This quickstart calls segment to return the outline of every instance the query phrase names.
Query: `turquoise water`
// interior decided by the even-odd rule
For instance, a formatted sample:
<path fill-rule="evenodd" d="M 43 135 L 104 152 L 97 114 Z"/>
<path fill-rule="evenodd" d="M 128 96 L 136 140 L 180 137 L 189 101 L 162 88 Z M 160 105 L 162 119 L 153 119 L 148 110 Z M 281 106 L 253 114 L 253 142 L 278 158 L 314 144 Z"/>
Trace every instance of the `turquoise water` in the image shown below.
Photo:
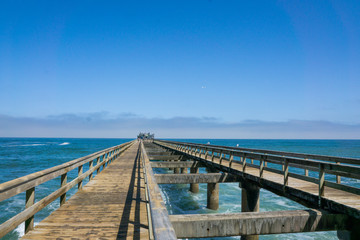
<path fill-rule="evenodd" d="M 57 165 L 94 152 L 132 140 L 130 139 L 66 139 L 44 138 L 0 138 L 0 166 L 2 170 L 0 176 L 0 183 Z M 216 145 L 234 146 L 238 145 L 242 147 L 298 152 L 329 155 L 360 158 L 360 140 L 249 140 L 205 139 L 175 139 L 179 141 L 185 141 L 199 143 L 208 143 Z M 206 209 L 206 184 L 200 184 L 200 190 L 199 194 L 193 194 L 188 191 L 188 185 L 161 185 L 164 199 L 171 214 L 192 213 L 212 213 L 241 212 L 241 189 L 234 183 L 220 184 L 220 208 L 216 211 Z M 260 211 L 288 210 L 305 209 L 302 205 L 273 194 L 265 190 L 261 190 Z M 0 222 L 2 223 L 24 209 L 24 194 L 20 194 L 0 203 Z M 337 239 L 334 231 L 324 233 L 309 233 L 278 235 L 261 236 L 260 239 Z M 36 188 L 36 200 L 40 199 L 59 187 L 60 179 L 56 178 Z M 60 205 L 57 200 L 35 215 L 35 223 L 39 222 Z M 17 239 L 23 232 L 23 225 L 22 225 L 2 239 Z M 77 174 L 75 169 L 68 176 L 68 181 L 74 178 Z M 76 187 L 67 194 L 68 199 L 75 191 Z M 359 182 L 351 182 L 350 185 L 357 185 Z M 222 239 L 240 239 L 236 237 Z"/>
<path fill-rule="evenodd" d="M 67 139 L 45 138 L 0 138 L 0 169 L 2 170 L 0 176 L 0 183 L 4 182 L 29 174 L 46 169 L 95 152 L 101 150 L 130 141 L 131 139 Z M 23 210 L 25 203 L 25 193 L 22 193 L 0 203 L 0 222 L 2 223 Z M 60 176 L 36 187 L 35 193 L 36 201 L 46 196 L 55 190 L 59 188 L 60 182 Z M 50 214 L 51 212 L 59 207 L 59 200 L 55 200 L 45 208 L 35 215 L 35 224 L 39 222 Z M 17 239 L 24 233 L 24 225 L 22 224 L 14 231 L 5 236 L 3 239 Z M 76 169 L 68 173 L 68 183 L 78 175 Z M 67 199 L 76 192 L 77 185 L 67 193 Z M 88 170 L 88 165 L 84 164 L 84 172 Z M 85 185 L 88 180 L 84 180 Z"/>

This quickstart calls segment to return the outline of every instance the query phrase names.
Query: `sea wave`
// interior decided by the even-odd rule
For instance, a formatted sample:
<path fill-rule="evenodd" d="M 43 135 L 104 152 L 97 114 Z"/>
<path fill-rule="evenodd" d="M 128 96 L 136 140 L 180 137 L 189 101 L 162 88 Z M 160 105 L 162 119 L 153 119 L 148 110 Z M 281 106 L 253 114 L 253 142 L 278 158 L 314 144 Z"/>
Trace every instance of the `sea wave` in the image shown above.
<path fill-rule="evenodd" d="M 35 144 L 8 144 L 0 145 L 2 147 L 7 147 L 5 148 L 14 147 L 22 147 L 37 146 L 42 146 L 47 144 L 33 143 Z"/>
<path fill-rule="evenodd" d="M 19 238 L 22 238 L 20 237 L 24 236 L 25 228 L 25 223 L 23 223 L 19 225 L 13 230 L 17 233 Z M 34 226 L 35 226 L 40 223 L 38 222 L 34 222 Z"/>
<path fill-rule="evenodd" d="M 64 143 L 59 144 L 60 146 L 69 145 L 71 143 L 67 142 L 62 142 Z"/>
<path fill-rule="evenodd" d="M 25 144 L 23 145 L 18 145 L 21 146 L 42 146 L 47 144 Z"/>

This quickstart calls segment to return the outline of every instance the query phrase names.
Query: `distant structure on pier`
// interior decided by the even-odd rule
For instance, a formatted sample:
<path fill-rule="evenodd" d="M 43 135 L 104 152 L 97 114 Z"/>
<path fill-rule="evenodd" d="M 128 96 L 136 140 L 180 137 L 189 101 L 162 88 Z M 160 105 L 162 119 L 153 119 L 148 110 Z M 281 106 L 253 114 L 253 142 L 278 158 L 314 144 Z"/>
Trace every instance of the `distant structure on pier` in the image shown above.
<path fill-rule="evenodd" d="M 153 140 L 154 138 L 154 134 L 149 133 L 151 132 L 147 133 L 142 133 L 140 132 L 137 137 L 139 139 L 149 139 Z"/>

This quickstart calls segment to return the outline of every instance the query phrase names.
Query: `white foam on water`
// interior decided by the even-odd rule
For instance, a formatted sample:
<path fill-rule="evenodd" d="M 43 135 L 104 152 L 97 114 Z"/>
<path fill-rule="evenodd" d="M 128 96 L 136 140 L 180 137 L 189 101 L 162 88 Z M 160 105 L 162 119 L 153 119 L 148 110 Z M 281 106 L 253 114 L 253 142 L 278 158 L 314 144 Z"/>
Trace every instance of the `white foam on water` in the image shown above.
<path fill-rule="evenodd" d="M 25 231 L 25 223 L 20 223 L 22 224 L 18 225 L 18 227 L 13 230 L 18 234 L 19 238 L 23 236 Z M 38 225 L 40 223 L 38 222 L 34 222 L 34 226 Z"/>
<path fill-rule="evenodd" d="M 11 145 L 6 147 L 21 147 L 36 146 L 42 146 L 47 144 L 22 144 L 20 145 Z"/>
<path fill-rule="evenodd" d="M 59 144 L 60 146 L 69 145 L 71 143 L 67 142 L 66 142 Z"/>

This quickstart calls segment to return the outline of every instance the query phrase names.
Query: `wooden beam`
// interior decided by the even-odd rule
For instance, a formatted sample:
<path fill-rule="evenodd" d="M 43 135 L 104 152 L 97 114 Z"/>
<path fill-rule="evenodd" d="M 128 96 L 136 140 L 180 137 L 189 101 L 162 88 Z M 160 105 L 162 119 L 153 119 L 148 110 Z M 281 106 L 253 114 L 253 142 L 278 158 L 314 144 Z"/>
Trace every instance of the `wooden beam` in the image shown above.
<path fill-rule="evenodd" d="M 145 142 L 141 141 L 140 149 L 141 153 L 141 158 L 144 170 L 144 175 L 146 186 L 147 196 L 149 200 L 149 207 L 151 219 L 151 224 L 152 226 L 154 239 L 166 239 L 173 240 L 177 239 L 175 232 L 172 225 L 165 205 L 162 198 L 158 184 L 156 182 L 150 163 L 149 158 L 145 149 L 144 143 Z"/>
<path fill-rule="evenodd" d="M 276 234 L 287 233 L 310 232 L 319 231 L 340 230 L 345 229 L 348 221 L 348 216 L 341 214 L 334 214 L 312 209 L 307 210 L 283 211 L 248 213 L 214 214 L 200 214 L 178 215 L 170 215 L 170 219 L 174 227 L 177 238 L 191 238 L 214 237 L 221 237 L 247 235 L 253 235 Z"/>
<path fill-rule="evenodd" d="M 239 182 L 239 178 L 236 176 L 230 174 L 224 173 L 208 173 L 206 174 L 155 174 L 156 182 L 159 184 L 177 184 L 198 183 L 211 183 L 232 182 Z"/>
<path fill-rule="evenodd" d="M 182 155 L 154 155 L 150 157 L 149 156 L 149 160 L 160 160 L 164 161 L 175 160 L 180 160 L 182 157 Z"/>
<path fill-rule="evenodd" d="M 183 161 L 171 162 L 163 161 L 160 161 L 156 162 L 151 162 L 151 167 L 156 168 L 178 168 L 178 167 L 182 168 L 199 167 L 203 164 L 202 163 L 197 161 Z"/>

